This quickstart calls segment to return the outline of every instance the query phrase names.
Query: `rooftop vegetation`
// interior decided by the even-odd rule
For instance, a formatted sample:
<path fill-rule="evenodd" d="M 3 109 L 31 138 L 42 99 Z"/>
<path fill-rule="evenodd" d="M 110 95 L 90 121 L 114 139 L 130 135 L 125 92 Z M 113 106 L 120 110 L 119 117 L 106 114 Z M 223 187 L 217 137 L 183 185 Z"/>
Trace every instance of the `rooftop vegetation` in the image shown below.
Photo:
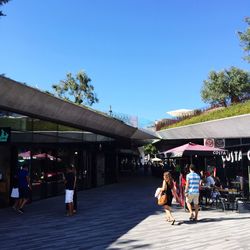
<path fill-rule="evenodd" d="M 209 110 L 202 113 L 198 115 L 195 115 L 191 117 L 187 117 L 182 120 L 180 120 L 168 126 L 163 127 L 161 130 L 171 128 L 177 127 L 194 124 L 208 121 L 220 119 L 235 116 L 246 114 L 250 114 L 250 100 L 247 101 L 243 103 L 235 104 L 234 104 L 228 107 L 218 108 L 213 110 Z"/>

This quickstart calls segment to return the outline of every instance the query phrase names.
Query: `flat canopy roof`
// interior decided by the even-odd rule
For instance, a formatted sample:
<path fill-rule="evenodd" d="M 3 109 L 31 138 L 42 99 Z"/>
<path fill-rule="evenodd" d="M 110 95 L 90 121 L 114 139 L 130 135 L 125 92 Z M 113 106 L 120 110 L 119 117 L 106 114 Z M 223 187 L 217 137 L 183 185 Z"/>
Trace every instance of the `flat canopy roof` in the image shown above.
<path fill-rule="evenodd" d="M 77 128 L 87 131 L 115 138 L 123 138 L 137 140 L 145 140 L 158 138 L 157 135 L 143 131 L 128 125 L 119 120 L 116 119 L 102 113 L 86 107 L 77 105 L 73 103 L 60 99 L 49 94 L 2 76 L 0 76 L 0 108 L 6 110 L 26 115 L 33 117 L 58 123 Z"/>
<path fill-rule="evenodd" d="M 165 130 L 157 131 L 157 133 L 161 138 L 166 140 L 177 139 L 187 139 L 210 138 L 245 138 L 250 137 L 250 128 L 249 130 L 250 122 L 250 114 L 236 116 L 215 120 L 200 123 L 196 124 L 179 127 L 166 129 Z"/>

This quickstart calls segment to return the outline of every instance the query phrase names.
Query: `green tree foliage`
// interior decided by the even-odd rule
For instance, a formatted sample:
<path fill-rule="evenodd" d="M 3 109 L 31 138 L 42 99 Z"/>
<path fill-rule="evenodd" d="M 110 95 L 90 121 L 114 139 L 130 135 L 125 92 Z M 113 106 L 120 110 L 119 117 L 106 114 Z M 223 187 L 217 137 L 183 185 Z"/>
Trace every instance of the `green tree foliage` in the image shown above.
<path fill-rule="evenodd" d="M 227 106 L 233 103 L 237 103 L 250 98 L 250 78 L 249 73 L 235 67 L 232 67 L 228 70 L 221 71 L 219 72 L 211 71 L 209 74 L 208 80 L 205 80 L 201 92 L 201 96 L 203 101 L 212 105 L 216 105 Z"/>
<path fill-rule="evenodd" d="M 156 148 L 153 144 L 147 144 L 149 145 L 145 145 L 144 148 L 144 153 L 147 154 L 153 155 L 157 153 L 157 149 Z"/>
<path fill-rule="evenodd" d="M 244 51 L 246 54 L 247 55 L 243 58 L 250 63 L 250 17 L 246 17 L 248 18 L 245 18 L 245 21 L 248 25 L 248 27 L 245 32 L 238 32 L 239 37 Z"/>
<path fill-rule="evenodd" d="M 8 0 L 0 0 L 0 6 L 2 6 L 2 5 L 7 3 L 8 2 L 10 1 Z M 0 12 L 0 16 L 5 16 L 5 15 L 1 10 Z"/>
<path fill-rule="evenodd" d="M 70 72 L 66 76 L 66 80 L 62 80 L 57 84 L 51 85 L 55 92 L 55 95 L 61 98 L 66 100 L 70 100 L 74 97 L 74 103 L 79 104 L 83 104 L 91 106 L 99 101 L 94 92 L 94 88 L 90 83 L 91 79 L 89 78 L 85 72 L 81 71 L 77 73 L 75 77 L 74 78 Z"/>

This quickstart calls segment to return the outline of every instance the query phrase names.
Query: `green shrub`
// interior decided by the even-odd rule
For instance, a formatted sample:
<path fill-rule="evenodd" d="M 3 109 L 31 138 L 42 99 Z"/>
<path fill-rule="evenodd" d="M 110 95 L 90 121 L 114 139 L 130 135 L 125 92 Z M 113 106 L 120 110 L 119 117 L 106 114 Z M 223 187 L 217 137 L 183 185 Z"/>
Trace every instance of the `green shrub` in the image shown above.
<path fill-rule="evenodd" d="M 169 125 L 171 126 L 166 126 L 161 129 L 165 129 L 177 127 L 194 124 L 224 118 L 241 115 L 250 113 L 250 100 L 243 103 L 235 104 L 230 106 L 226 108 L 217 109 L 203 112 L 199 115 L 191 117 L 176 123 Z"/>

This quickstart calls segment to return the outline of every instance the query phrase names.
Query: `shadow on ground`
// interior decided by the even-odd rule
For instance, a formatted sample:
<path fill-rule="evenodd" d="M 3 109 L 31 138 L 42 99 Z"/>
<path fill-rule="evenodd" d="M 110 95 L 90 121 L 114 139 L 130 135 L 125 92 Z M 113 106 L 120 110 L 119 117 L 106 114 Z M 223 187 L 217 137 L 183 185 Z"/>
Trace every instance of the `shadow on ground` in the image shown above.
<path fill-rule="evenodd" d="M 127 178 L 120 183 L 106 186 L 99 188 L 78 192 L 78 211 L 76 215 L 71 217 L 66 217 L 64 200 L 63 196 L 56 197 L 45 200 L 34 202 L 26 207 L 25 214 L 19 214 L 9 208 L 0 210 L 0 232 L 1 250 L 6 249 L 53 249 L 105 249 L 115 241 L 149 216 L 156 213 L 162 209 L 157 206 L 154 196 L 155 189 L 161 184 L 161 180 L 156 178 L 139 176 Z M 134 248 L 142 248 L 146 249 L 148 246 L 138 244 Z M 122 242 L 118 244 L 126 244 Z"/>
<path fill-rule="evenodd" d="M 177 225 L 186 224 L 204 223 L 213 222 L 227 221 L 234 220 L 249 220 L 250 218 L 250 217 L 241 217 L 237 218 L 233 217 L 222 217 L 218 218 L 203 218 L 197 221 L 193 221 L 187 220 L 180 221 L 177 223 L 176 223 Z"/>

